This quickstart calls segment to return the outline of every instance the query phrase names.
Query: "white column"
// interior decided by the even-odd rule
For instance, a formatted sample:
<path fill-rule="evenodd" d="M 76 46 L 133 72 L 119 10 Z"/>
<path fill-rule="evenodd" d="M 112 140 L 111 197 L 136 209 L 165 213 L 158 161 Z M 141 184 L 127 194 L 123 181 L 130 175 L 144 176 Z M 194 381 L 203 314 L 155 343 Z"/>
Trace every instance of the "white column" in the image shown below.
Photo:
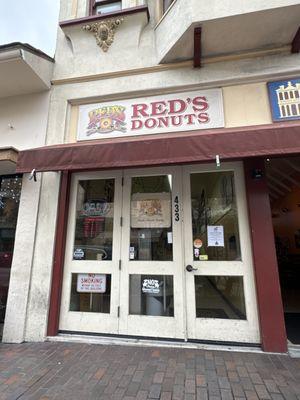
<path fill-rule="evenodd" d="M 40 197 L 40 203 L 37 223 L 36 242 L 32 266 L 30 292 L 28 298 L 27 315 L 25 331 L 25 341 L 43 341 L 46 335 L 48 318 L 49 300 L 53 263 L 53 256 L 56 226 L 57 211 L 60 179 L 60 174 L 56 172 L 48 172 L 44 174 L 43 179 Z"/>
<path fill-rule="evenodd" d="M 283 116 L 283 107 L 285 106 L 281 105 L 279 106 L 280 114 L 281 119 Z"/>
<path fill-rule="evenodd" d="M 287 105 L 282 106 L 284 107 L 285 113 L 285 117 L 289 116 L 288 115 Z"/>

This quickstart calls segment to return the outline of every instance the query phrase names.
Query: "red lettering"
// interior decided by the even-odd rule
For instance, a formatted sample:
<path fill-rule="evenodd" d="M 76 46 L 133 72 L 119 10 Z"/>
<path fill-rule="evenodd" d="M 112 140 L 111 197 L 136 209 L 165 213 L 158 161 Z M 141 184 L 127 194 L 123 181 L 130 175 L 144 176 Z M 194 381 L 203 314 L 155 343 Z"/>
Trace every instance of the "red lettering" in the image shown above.
<path fill-rule="evenodd" d="M 165 115 L 167 111 L 166 108 L 166 102 L 164 101 L 158 101 L 156 102 L 152 102 L 151 105 L 152 109 L 151 116 L 154 116 Z"/>
<path fill-rule="evenodd" d="M 186 101 L 184 101 L 180 99 L 175 99 L 177 100 L 172 100 L 168 101 L 169 105 L 169 113 L 172 114 L 177 114 L 182 113 L 186 110 L 187 106 L 185 102 Z"/>
<path fill-rule="evenodd" d="M 146 104 L 140 103 L 142 104 L 136 104 L 132 105 L 133 111 L 132 119 L 133 118 L 139 118 L 140 116 L 147 117 L 150 115 L 145 111 L 148 109 L 148 105 Z"/>
<path fill-rule="evenodd" d="M 198 121 L 201 123 L 208 123 L 210 120 L 208 113 L 201 113 L 196 117 L 198 117 Z"/>
<path fill-rule="evenodd" d="M 143 124 L 141 120 L 132 120 L 131 123 L 131 129 L 133 130 L 137 130 L 142 128 L 143 126 Z"/>
<path fill-rule="evenodd" d="M 165 127 L 169 127 L 169 117 L 159 117 L 158 120 L 158 127 L 161 128 Z"/>
<path fill-rule="evenodd" d="M 206 97 L 202 96 L 198 96 L 200 97 L 195 97 L 192 101 L 193 107 L 192 107 L 194 112 L 205 111 L 209 108 L 209 105 L 207 100 Z"/>
<path fill-rule="evenodd" d="M 150 119 L 145 120 L 145 127 L 149 129 L 154 129 L 152 128 L 156 127 L 157 122 L 156 119 L 152 118 L 148 118 Z"/>
<path fill-rule="evenodd" d="M 182 125 L 182 121 L 183 117 L 182 115 L 178 116 L 171 116 L 171 124 L 174 126 L 180 126 Z M 176 120 L 177 118 L 177 122 Z"/>
<path fill-rule="evenodd" d="M 187 124 L 189 125 L 193 125 L 195 123 L 196 115 L 194 114 L 187 114 L 183 117 L 186 119 L 187 119 Z"/>

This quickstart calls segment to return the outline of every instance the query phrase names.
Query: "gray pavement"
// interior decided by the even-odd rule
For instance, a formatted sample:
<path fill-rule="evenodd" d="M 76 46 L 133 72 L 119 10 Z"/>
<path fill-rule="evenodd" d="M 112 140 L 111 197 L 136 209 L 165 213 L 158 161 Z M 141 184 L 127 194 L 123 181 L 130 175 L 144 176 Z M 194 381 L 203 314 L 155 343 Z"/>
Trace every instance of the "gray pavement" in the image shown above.
<path fill-rule="evenodd" d="M 221 400 L 240 399 L 255 400 L 260 399 L 283 400 L 300 400 L 300 359 L 293 359 L 288 356 L 235 352 L 164 348 L 152 347 L 116 346 L 45 342 L 46 343 L 0 344 L 0 400 L 28 400 L 70 399 L 75 400 L 105 399 L 144 400 L 148 399 L 175 400 L 185 399 L 189 400 L 198 399 Z"/>

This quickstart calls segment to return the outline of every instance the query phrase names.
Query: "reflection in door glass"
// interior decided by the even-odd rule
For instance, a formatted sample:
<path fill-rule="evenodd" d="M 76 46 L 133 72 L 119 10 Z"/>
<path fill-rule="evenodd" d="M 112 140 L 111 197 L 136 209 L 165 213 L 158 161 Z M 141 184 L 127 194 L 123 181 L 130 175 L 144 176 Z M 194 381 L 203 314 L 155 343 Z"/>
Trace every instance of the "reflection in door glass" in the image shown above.
<path fill-rule="evenodd" d="M 98 180 L 83 180 L 78 182 L 77 200 L 76 207 L 76 216 L 75 239 L 73 257 L 74 260 L 112 260 L 113 225 L 114 205 L 114 179 L 100 179 Z"/>
<path fill-rule="evenodd" d="M 191 195 L 192 217 L 193 243 L 193 250 L 194 260 L 206 261 L 211 260 L 229 261 L 236 260 L 241 260 L 240 244 L 235 190 L 234 181 L 234 173 L 230 171 L 216 172 L 191 174 Z"/>
<path fill-rule="evenodd" d="M 196 313 L 196 318 L 208 318 L 231 319 L 239 319 L 246 320 L 246 314 L 244 297 L 243 278 L 235 276 L 195 276 Z"/>
<path fill-rule="evenodd" d="M 174 307 L 173 284 L 173 276 L 169 275 L 141 275 L 135 274 L 130 276 L 130 290 L 129 313 L 135 315 L 160 316 L 174 316 Z"/>
<path fill-rule="evenodd" d="M 131 220 L 130 239 L 129 260 L 144 260 L 171 261 L 173 256 L 173 251 L 172 244 L 173 240 L 172 235 L 172 206 L 171 202 L 172 196 L 172 180 L 170 175 L 159 176 L 137 177 L 132 178 L 131 203 Z"/>
<path fill-rule="evenodd" d="M 16 175 L 8 177 L 1 176 L 0 179 L 0 325 L 4 322 L 8 291 L 10 276 L 10 271 L 12 260 L 14 245 L 15 235 L 21 190 L 22 180 L 21 176 Z"/>

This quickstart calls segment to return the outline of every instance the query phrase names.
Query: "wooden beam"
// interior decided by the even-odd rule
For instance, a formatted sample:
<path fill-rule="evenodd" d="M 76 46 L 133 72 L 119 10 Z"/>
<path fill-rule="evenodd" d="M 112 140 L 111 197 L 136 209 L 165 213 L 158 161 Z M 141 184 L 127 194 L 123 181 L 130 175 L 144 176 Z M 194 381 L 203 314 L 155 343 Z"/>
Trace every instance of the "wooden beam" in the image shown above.
<path fill-rule="evenodd" d="M 282 196 L 286 194 L 286 193 L 273 184 L 269 181 L 268 183 L 267 181 L 267 185 L 269 189 L 276 192 L 280 195 Z"/>
<path fill-rule="evenodd" d="M 194 68 L 200 68 L 201 66 L 201 57 L 202 53 L 201 44 L 201 39 L 202 29 L 201 27 L 197 27 L 195 28 L 194 29 L 194 56 L 193 60 Z"/>
<path fill-rule="evenodd" d="M 286 190 L 290 192 L 291 192 L 291 188 L 278 179 L 273 176 L 272 176 L 268 174 L 267 175 L 267 179 L 272 181 L 276 184 L 280 186 Z"/>
<path fill-rule="evenodd" d="M 291 182 L 297 186 L 299 185 L 299 182 L 294 179 L 284 172 L 280 170 L 276 167 L 272 166 L 271 169 L 273 171 L 274 171 L 280 176 Z"/>
<path fill-rule="evenodd" d="M 300 27 L 299 27 L 297 32 L 292 42 L 292 47 L 291 52 L 294 53 L 299 53 L 300 51 Z"/>
<path fill-rule="evenodd" d="M 300 172 L 300 165 L 298 166 L 299 165 L 295 165 L 295 163 L 290 160 L 286 159 L 282 160 L 294 170 L 298 172 Z M 300 181 L 299 184 L 300 186 Z"/>
<path fill-rule="evenodd" d="M 269 191 L 269 195 L 271 199 L 271 201 L 274 201 L 278 199 L 278 196 L 275 194 Z"/>

